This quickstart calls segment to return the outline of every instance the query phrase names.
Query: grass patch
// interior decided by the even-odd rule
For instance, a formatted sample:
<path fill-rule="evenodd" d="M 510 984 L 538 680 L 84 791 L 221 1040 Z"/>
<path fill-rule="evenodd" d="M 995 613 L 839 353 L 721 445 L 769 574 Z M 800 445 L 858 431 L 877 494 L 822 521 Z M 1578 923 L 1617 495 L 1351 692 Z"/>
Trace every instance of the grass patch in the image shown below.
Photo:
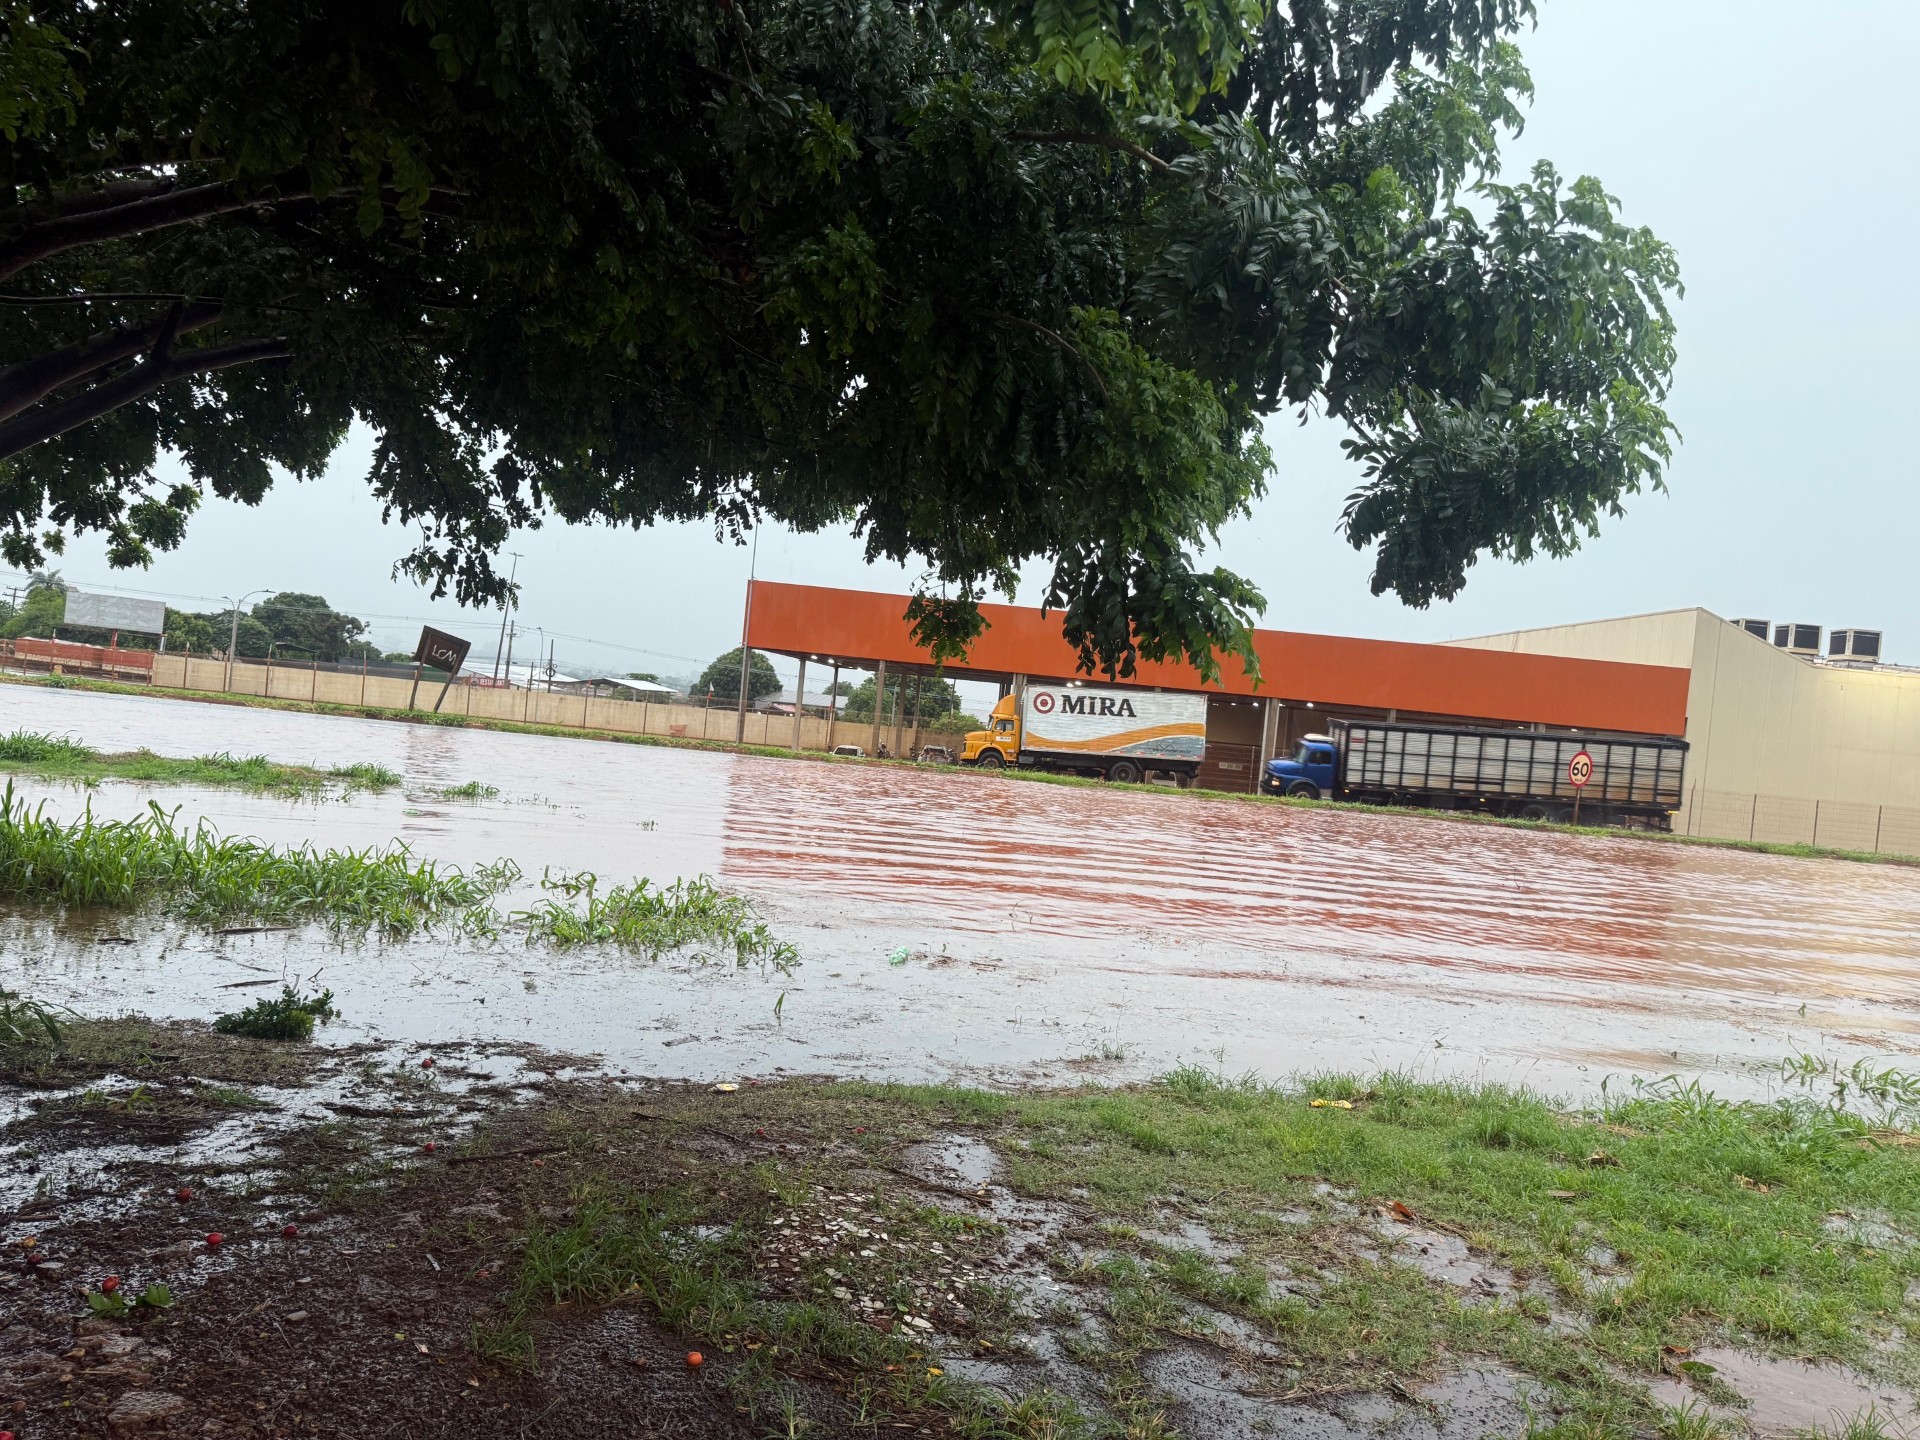
<path fill-rule="evenodd" d="M 303 1041 L 311 1038 L 316 1021 L 335 1018 L 331 989 L 312 995 L 301 995 L 291 986 L 284 986 L 282 996 L 262 999 L 243 1010 L 220 1015 L 214 1022 L 214 1029 L 220 1033 L 266 1040 Z"/>
<path fill-rule="evenodd" d="M 90 812 L 78 822 L 62 823 L 16 797 L 10 781 L 0 800 L 0 897 L 121 908 L 157 903 L 173 913 L 195 921 L 320 919 L 342 929 L 405 935 L 484 903 L 492 891 L 487 879 L 413 858 L 403 847 L 349 851 L 280 848 L 219 835 L 204 823 L 187 831 L 156 803 L 143 818 L 124 821 L 95 821 Z"/>
<path fill-rule="evenodd" d="M 732 948 L 736 964 L 743 966 L 756 961 L 786 972 L 798 963 L 798 953 L 790 943 L 777 941 L 767 927 L 755 920 L 751 903 L 721 890 L 704 876 L 658 888 L 644 879 L 600 893 L 596 876 L 589 871 L 543 876 L 542 887 L 559 895 L 509 917 L 532 940 L 544 940 L 564 949 L 579 945 L 609 945 L 654 955 L 682 948 L 716 942 Z"/>
<path fill-rule="evenodd" d="M 0 737 L 0 772 L 93 785 L 104 779 L 118 779 L 147 784 L 175 784 L 230 788 L 303 796 L 337 785 L 349 790 L 393 788 L 401 783 L 401 776 L 384 765 L 365 763 L 323 769 L 275 762 L 262 755 L 239 757 L 224 752 L 189 758 L 164 757 L 147 750 L 104 754 L 73 738 L 21 730 Z"/>
<path fill-rule="evenodd" d="M 28 997 L 0 988 L 0 1054 L 25 1054 L 41 1049 L 56 1056 L 62 1048 L 64 1037 L 60 1010 Z"/>
<path fill-rule="evenodd" d="M 498 787 L 475 780 L 470 780 L 461 784 L 435 788 L 431 793 L 434 797 L 445 800 L 464 800 L 475 801 L 495 798 L 501 793 Z"/>
<path fill-rule="evenodd" d="M 658 887 L 643 879 L 604 891 L 589 871 L 542 877 L 548 896 L 539 905 L 501 917 L 489 901 L 521 878 L 519 868 L 507 860 L 468 871 L 415 858 L 402 846 L 356 851 L 285 848 L 221 836 L 204 822 L 188 831 L 156 803 L 137 820 L 61 822 L 16 796 L 11 781 L 0 798 L 0 898 L 129 909 L 151 904 L 194 922 L 320 920 L 340 931 L 404 936 L 445 923 L 478 938 L 516 928 L 527 940 L 561 947 L 608 946 L 651 956 L 705 945 L 722 949 L 741 967 L 756 962 L 786 971 L 798 964 L 798 952 L 756 919 L 751 902 L 722 890 L 705 876 Z"/>

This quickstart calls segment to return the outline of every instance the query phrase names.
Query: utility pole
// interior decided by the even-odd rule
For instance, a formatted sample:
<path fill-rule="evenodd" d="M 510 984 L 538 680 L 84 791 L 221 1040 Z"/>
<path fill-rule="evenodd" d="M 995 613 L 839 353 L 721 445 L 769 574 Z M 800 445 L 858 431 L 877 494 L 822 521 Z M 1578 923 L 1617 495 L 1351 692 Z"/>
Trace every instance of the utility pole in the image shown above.
<path fill-rule="evenodd" d="M 227 652 L 223 682 L 223 690 L 231 693 L 232 687 L 234 658 L 237 648 L 237 635 L 240 606 L 253 596 L 272 593 L 263 589 L 246 593 L 237 602 L 229 600 L 231 621 L 230 643 Z"/>
<path fill-rule="evenodd" d="M 511 689 L 511 661 L 513 641 L 517 636 L 517 622 L 505 629 L 505 659 L 504 676 L 507 686 Z"/>
<path fill-rule="evenodd" d="M 502 601 L 502 620 L 500 638 L 496 644 L 496 654 L 494 664 L 493 679 L 498 682 L 500 675 L 502 646 L 505 646 L 509 613 L 513 599 L 512 588 L 517 572 L 517 561 L 521 556 L 520 552 L 510 552 L 513 563 L 510 569 L 508 592 Z"/>
<path fill-rule="evenodd" d="M 753 534 L 749 578 L 744 606 L 738 702 L 736 728 L 736 743 L 743 743 L 750 688 L 751 669 L 750 665 L 751 655 L 748 642 L 750 628 L 754 582 L 757 569 L 757 543 L 758 527 L 756 522 Z"/>

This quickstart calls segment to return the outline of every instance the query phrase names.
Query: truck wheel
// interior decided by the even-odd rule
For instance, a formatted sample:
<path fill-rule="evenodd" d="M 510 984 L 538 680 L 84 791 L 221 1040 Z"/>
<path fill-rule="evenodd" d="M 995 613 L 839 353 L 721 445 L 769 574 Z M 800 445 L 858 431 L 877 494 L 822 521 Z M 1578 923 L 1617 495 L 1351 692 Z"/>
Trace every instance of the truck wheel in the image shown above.
<path fill-rule="evenodd" d="M 1109 768 L 1106 778 L 1113 783 L 1128 784 L 1138 784 L 1143 776 L 1140 767 L 1134 762 L 1123 760 L 1115 763 Z"/>
<path fill-rule="evenodd" d="M 1190 772 L 1182 771 L 1175 774 L 1177 786 L 1181 789 L 1193 789 L 1195 782 L 1195 775 Z"/>
<path fill-rule="evenodd" d="M 1292 783 L 1285 792 L 1289 797 L 1316 800 L 1321 799 L 1321 792 L 1318 787 L 1311 782 L 1300 780 Z"/>
<path fill-rule="evenodd" d="M 1553 818 L 1553 810 L 1544 804 L 1532 803 L 1523 807 L 1519 816 L 1522 820 L 1533 821 L 1545 821 Z"/>
<path fill-rule="evenodd" d="M 987 750 L 978 757 L 975 763 L 977 767 L 982 769 L 997 770 L 1004 768 L 1004 759 L 998 751 L 992 750 Z"/>

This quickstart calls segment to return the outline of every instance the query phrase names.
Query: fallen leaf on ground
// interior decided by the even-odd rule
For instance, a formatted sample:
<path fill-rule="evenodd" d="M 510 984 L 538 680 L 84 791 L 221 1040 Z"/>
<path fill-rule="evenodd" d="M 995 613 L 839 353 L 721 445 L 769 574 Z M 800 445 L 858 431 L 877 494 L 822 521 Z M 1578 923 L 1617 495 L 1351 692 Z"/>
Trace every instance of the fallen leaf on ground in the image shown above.
<path fill-rule="evenodd" d="M 1347 1100 L 1314 1098 L 1309 1103 L 1311 1108 L 1333 1108 L 1347 1110 L 1352 1110 L 1354 1106 L 1353 1102 Z"/>

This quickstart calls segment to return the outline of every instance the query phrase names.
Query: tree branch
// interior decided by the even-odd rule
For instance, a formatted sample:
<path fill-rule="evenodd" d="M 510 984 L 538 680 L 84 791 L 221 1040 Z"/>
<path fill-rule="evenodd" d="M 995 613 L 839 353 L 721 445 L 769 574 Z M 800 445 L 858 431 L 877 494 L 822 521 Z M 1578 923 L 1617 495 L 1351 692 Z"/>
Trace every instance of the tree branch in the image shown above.
<path fill-rule="evenodd" d="M 140 326 L 118 325 L 65 348 L 0 369 L 0 421 L 10 419 L 38 402 L 57 389 L 156 345 L 168 322 L 165 318 Z M 179 313 L 176 334 L 211 325 L 222 314 L 219 304 L 193 304 Z"/>
<path fill-rule="evenodd" d="M 243 195 L 228 182 L 217 182 L 91 209 L 30 225 L 12 244 L 0 248 L 0 279 L 6 279 L 31 264 L 75 246 L 126 237 L 231 212 L 308 197 L 306 188 L 265 196 Z"/>
<path fill-rule="evenodd" d="M 1009 140 L 1046 144 L 1074 144 L 1095 146 L 1127 154 L 1146 163 L 1162 173 L 1171 173 L 1172 167 L 1167 161 L 1141 146 L 1122 137 L 1095 132 L 1075 131 L 1040 131 L 1023 129 L 1009 132 Z"/>
<path fill-rule="evenodd" d="M 171 337 L 163 333 L 162 344 L 141 364 L 70 399 L 29 412 L 0 425 L 0 461 L 63 434 L 145 396 L 174 379 L 240 365 L 290 357 L 292 351 L 282 339 L 261 338 L 172 354 Z"/>
<path fill-rule="evenodd" d="M 1023 327 L 1033 331 L 1074 358 L 1087 370 L 1099 392 L 1103 403 L 1111 404 L 1111 397 L 1100 372 L 1087 356 L 1063 336 L 1045 326 L 1031 320 L 1005 312 L 982 309 L 978 313 L 997 322 Z"/>

